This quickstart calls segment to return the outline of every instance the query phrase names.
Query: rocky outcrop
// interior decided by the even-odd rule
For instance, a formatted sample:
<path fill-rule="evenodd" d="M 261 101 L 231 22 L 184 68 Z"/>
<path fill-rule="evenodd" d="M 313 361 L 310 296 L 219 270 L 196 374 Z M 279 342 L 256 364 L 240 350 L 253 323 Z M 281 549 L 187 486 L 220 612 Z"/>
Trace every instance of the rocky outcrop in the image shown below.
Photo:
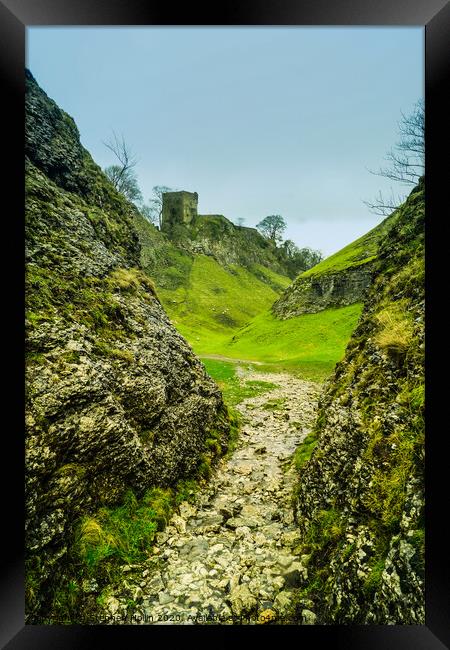
<path fill-rule="evenodd" d="M 238 265 L 251 269 L 255 264 L 259 264 L 285 276 L 286 271 L 274 245 L 260 234 L 256 229 L 235 225 L 222 215 L 198 215 L 188 226 L 179 226 L 172 229 L 170 237 L 173 242 L 184 250 L 191 254 L 202 254 L 212 256 L 223 266 Z"/>
<path fill-rule="evenodd" d="M 181 478 L 194 475 L 212 434 L 222 452 L 226 449 L 229 425 L 219 389 L 164 312 L 151 281 L 140 268 L 140 247 L 133 222 L 135 209 L 117 193 L 83 147 L 73 120 L 48 98 L 27 71 L 26 114 L 26 247 L 26 349 L 26 533 L 28 622 L 37 623 L 48 620 L 59 583 L 67 578 L 65 562 L 77 523 L 82 515 L 119 502 L 127 488 L 139 494 L 151 486 L 172 486 Z"/>
<path fill-rule="evenodd" d="M 297 277 L 292 284 L 287 287 L 272 307 L 272 313 L 278 318 L 283 320 L 307 313 L 315 313 L 330 308 L 337 308 L 365 301 L 367 290 L 371 283 L 373 271 L 375 267 L 379 242 L 389 229 L 396 217 L 395 212 L 366 234 Z"/>
<path fill-rule="evenodd" d="M 300 276 L 297 281 L 290 285 L 272 307 L 272 312 L 282 320 L 307 313 L 316 313 L 325 309 L 341 307 L 356 303 L 363 302 L 367 288 L 371 285 L 373 266 L 373 261 L 344 270 L 305 277 Z"/>
<path fill-rule="evenodd" d="M 302 537 L 303 553 L 308 555 L 309 584 L 299 595 L 297 608 L 313 610 L 319 623 L 348 624 L 366 623 L 385 624 L 424 624 L 424 495 L 423 488 L 424 438 L 424 186 L 423 179 L 396 213 L 396 220 L 381 242 L 373 280 L 360 321 L 348 346 L 345 357 L 327 383 L 321 400 L 314 435 L 317 442 L 311 457 L 301 470 L 295 505 L 296 516 Z"/>

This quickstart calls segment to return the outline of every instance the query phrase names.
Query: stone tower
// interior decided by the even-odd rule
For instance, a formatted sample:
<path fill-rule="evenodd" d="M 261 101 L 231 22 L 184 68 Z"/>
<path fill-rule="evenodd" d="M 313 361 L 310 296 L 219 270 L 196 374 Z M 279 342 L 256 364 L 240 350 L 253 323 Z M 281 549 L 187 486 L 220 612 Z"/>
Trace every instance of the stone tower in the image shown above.
<path fill-rule="evenodd" d="M 162 197 L 163 201 L 162 208 L 162 230 L 167 232 L 171 230 L 174 225 L 179 224 L 189 225 L 197 215 L 198 201 L 198 195 L 196 192 L 192 193 L 185 191 L 171 192 L 163 193 Z"/>

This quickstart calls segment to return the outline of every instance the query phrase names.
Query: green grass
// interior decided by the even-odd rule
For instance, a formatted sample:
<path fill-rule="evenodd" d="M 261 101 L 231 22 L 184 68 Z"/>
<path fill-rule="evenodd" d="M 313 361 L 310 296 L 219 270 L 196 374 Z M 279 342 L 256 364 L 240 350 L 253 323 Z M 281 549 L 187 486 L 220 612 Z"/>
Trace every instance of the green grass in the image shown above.
<path fill-rule="evenodd" d="M 372 597 L 380 585 L 381 583 L 383 572 L 385 568 L 386 558 L 382 557 L 375 556 L 369 564 L 369 572 L 364 581 L 363 590 L 368 597 Z"/>
<path fill-rule="evenodd" d="M 226 383 L 235 379 L 236 377 L 236 369 L 234 363 L 230 362 L 225 362 L 220 360 L 206 359 L 201 359 L 208 373 L 213 379 Z"/>
<path fill-rule="evenodd" d="M 234 363 L 208 359 L 203 359 L 203 362 L 210 376 L 214 378 L 222 391 L 225 403 L 229 406 L 232 407 L 249 397 L 253 397 L 264 393 L 276 388 L 275 384 L 269 382 L 240 379 L 236 373 L 236 367 Z"/>
<path fill-rule="evenodd" d="M 152 488 L 139 501 L 131 490 L 127 492 L 121 505 L 115 508 L 102 508 L 93 516 L 85 517 L 80 524 L 76 547 L 84 564 L 89 569 L 95 570 L 99 563 L 109 557 L 113 557 L 122 562 L 131 563 L 145 560 L 149 554 L 156 532 L 164 528 L 168 520 L 173 504 L 173 498 L 172 491 L 159 488 Z"/>
<path fill-rule="evenodd" d="M 295 467 L 298 471 L 301 470 L 310 458 L 314 449 L 318 442 L 317 434 L 314 432 L 310 432 L 303 441 L 297 448 L 294 454 L 294 463 Z"/>
<path fill-rule="evenodd" d="M 280 370 L 288 371 L 308 379 L 320 381 L 330 374 L 336 363 L 343 357 L 347 343 L 356 325 L 363 306 L 360 303 L 336 309 L 330 309 L 314 314 L 305 314 L 283 321 L 279 320 L 267 311 L 257 316 L 227 341 L 210 341 L 209 350 L 232 358 L 263 362 L 264 366 L 255 366 L 255 370 Z M 203 346 L 194 343 L 194 350 L 201 354 Z"/>
<path fill-rule="evenodd" d="M 158 287 L 158 294 L 164 306 L 176 327 L 195 348 L 198 353 L 209 353 L 222 346 L 235 330 L 239 329 L 259 313 L 268 309 L 279 296 L 279 292 L 289 283 L 289 279 L 259 266 L 253 272 L 243 267 L 232 265 L 227 269 L 220 265 L 214 258 L 199 254 L 194 259 L 184 284 L 178 284 L 176 288 Z"/>
<path fill-rule="evenodd" d="M 281 275 L 266 267 L 260 264 L 254 264 L 251 269 L 253 273 L 276 291 L 278 292 L 283 290 L 291 284 L 291 279 L 285 276 Z"/>
<path fill-rule="evenodd" d="M 358 239 L 351 243 L 313 267 L 302 273 L 300 277 L 304 278 L 329 272 L 334 272 L 361 265 L 375 259 L 377 251 L 378 243 L 383 235 L 386 233 L 392 222 L 393 214 L 370 231 Z"/>

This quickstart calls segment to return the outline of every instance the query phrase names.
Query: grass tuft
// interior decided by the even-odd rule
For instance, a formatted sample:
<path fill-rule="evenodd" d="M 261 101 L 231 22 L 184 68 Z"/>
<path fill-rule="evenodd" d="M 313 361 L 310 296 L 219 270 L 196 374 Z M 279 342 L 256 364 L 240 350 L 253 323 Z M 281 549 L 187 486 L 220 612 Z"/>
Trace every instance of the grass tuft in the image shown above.
<path fill-rule="evenodd" d="M 413 326 L 411 318 L 408 313 L 403 309 L 401 304 L 397 303 L 393 303 L 375 315 L 379 330 L 375 336 L 375 341 L 380 347 L 388 352 L 392 352 L 401 353 L 407 350 L 413 340 Z"/>
<path fill-rule="evenodd" d="M 111 288 L 126 292 L 130 292 L 135 293 L 142 286 L 155 296 L 156 296 L 156 291 L 155 286 L 151 279 L 142 271 L 136 268 L 117 268 L 108 276 L 108 282 Z"/>
<path fill-rule="evenodd" d="M 312 453 L 318 442 L 317 436 L 315 432 L 310 432 L 303 441 L 297 448 L 294 454 L 294 463 L 295 467 L 298 471 L 302 469 L 311 457 Z"/>

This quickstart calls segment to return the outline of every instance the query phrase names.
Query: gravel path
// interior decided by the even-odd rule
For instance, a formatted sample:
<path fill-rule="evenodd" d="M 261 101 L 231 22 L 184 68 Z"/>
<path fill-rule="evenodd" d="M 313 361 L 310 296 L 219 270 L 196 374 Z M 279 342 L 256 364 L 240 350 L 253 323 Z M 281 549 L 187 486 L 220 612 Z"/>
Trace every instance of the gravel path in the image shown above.
<path fill-rule="evenodd" d="M 295 479 L 292 457 L 295 448 L 307 435 L 313 425 L 320 386 L 285 374 L 269 374 L 246 372 L 244 378 L 276 383 L 277 388 L 257 397 L 248 398 L 236 407 L 242 415 L 243 426 L 239 442 L 231 457 L 221 461 L 206 490 L 201 493 L 194 504 L 181 503 L 180 513 L 173 516 L 165 530 L 157 535 L 157 551 L 147 567 L 125 567 L 128 592 L 138 604 L 132 623 L 155 624 L 201 624 L 207 622 L 226 624 L 255 623 L 262 615 L 268 620 L 287 611 L 291 600 L 291 589 L 303 583 L 307 577 L 307 569 L 293 552 L 300 539 L 293 521 L 291 495 Z M 108 600 L 107 607 L 112 615 L 124 610 L 124 599 L 115 594 Z"/>

